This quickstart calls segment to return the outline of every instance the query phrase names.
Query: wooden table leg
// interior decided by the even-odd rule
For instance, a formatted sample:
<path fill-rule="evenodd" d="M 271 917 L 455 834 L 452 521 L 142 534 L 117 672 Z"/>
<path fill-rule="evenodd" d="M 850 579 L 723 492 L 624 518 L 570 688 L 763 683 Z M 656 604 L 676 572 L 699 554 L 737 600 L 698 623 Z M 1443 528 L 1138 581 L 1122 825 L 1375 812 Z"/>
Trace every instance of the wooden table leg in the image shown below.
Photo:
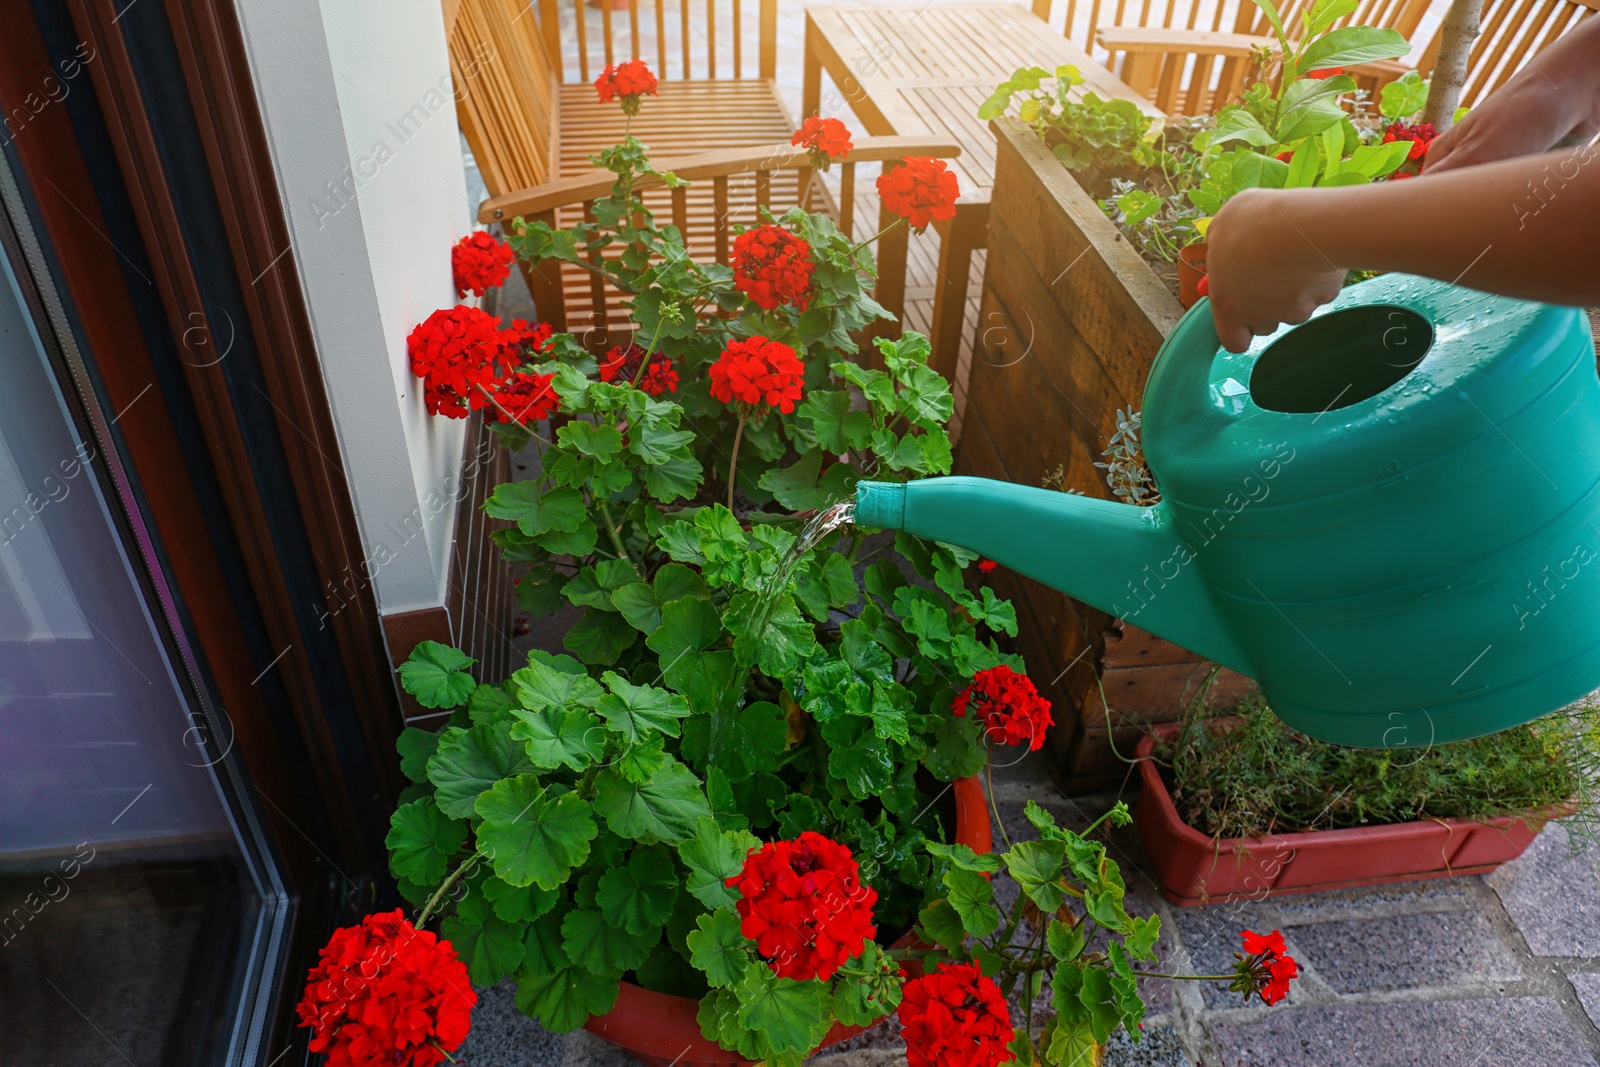
<path fill-rule="evenodd" d="M 958 204 L 956 217 L 942 227 L 937 278 L 931 328 L 932 355 L 931 366 L 954 385 L 958 364 L 972 256 L 977 248 L 985 247 L 989 210 L 989 204 Z"/>

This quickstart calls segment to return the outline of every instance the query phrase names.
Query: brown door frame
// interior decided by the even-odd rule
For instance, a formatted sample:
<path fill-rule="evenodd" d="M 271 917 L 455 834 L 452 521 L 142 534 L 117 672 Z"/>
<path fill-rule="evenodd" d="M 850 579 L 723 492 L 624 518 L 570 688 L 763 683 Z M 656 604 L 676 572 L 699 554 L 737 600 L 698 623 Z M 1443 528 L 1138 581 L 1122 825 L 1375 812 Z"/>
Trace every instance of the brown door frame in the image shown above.
<path fill-rule="evenodd" d="M 35 222 L 77 326 L 78 342 L 94 364 L 124 460 L 134 478 L 217 702 L 226 709 L 238 750 L 297 897 L 302 899 L 271 1055 L 283 1047 L 298 974 L 335 915 L 371 910 L 388 866 L 374 810 L 386 815 L 403 784 L 392 742 L 403 725 L 371 583 L 345 580 L 363 573 L 363 548 L 235 12 L 229 0 L 68 0 L 78 50 L 72 59 L 48 48 L 39 18 L 26 0 L 0 0 L 0 137 L 33 201 Z M 137 35 L 167 33 L 205 162 L 184 177 L 200 172 L 209 186 L 244 312 L 238 322 L 217 322 L 206 299 L 218 265 L 200 262 L 169 167 L 171 101 L 150 101 L 140 68 L 152 60 Z M 250 383 L 274 412 L 270 419 L 296 515 L 291 516 L 314 564 L 315 591 L 295 582 L 273 530 L 284 525 L 284 498 L 260 478 L 261 424 L 249 429 L 224 348 L 234 331 L 246 338 L 259 370 Z M 101 196 L 105 173 L 91 174 L 83 129 L 85 107 L 104 125 L 140 247 L 117 247 Z M 136 308 L 151 303 L 134 292 L 141 283 L 155 290 L 165 324 L 164 347 L 146 342 Z M 205 498 L 192 470 L 208 464 L 222 507 Z M 213 540 L 219 520 L 231 547 L 234 571 Z M 265 633 L 254 647 L 245 632 Z"/>

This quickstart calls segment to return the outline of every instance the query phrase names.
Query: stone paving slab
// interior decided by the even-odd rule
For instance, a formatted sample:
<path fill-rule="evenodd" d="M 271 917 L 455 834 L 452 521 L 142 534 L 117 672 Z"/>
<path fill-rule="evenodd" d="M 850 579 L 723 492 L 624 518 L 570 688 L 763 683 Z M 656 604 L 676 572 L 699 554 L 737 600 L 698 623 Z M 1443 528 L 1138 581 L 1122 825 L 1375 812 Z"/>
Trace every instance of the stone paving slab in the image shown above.
<path fill-rule="evenodd" d="M 1568 981 L 1572 986 L 1586 1014 L 1596 1027 L 1600 1029 L 1600 973 L 1579 973 L 1568 975 Z"/>
<path fill-rule="evenodd" d="M 1387 916 L 1377 919 L 1325 922 L 1287 928 L 1285 932 L 1303 966 L 1313 967 L 1321 980 L 1338 993 L 1346 994 L 1500 981 L 1521 977 L 1523 970 L 1488 918 L 1475 911 Z"/>
<path fill-rule="evenodd" d="M 1306 1008 L 1276 1011 L 1258 1023 L 1214 1028 L 1224 1067 L 1330 1067 L 1349 1064 L 1364 1067 L 1595 1067 L 1596 1061 L 1559 1003 L 1543 996 L 1435 1002 L 1414 1002 Z"/>
<path fill-rule="evenodd" d="M 1567 829 L 1557 822 L 1546 827 L 1523 856 L 1485 878 L 1535 956 L 1562 957 L 1600 957 L 1600 856 L 1595 850 L 1571 856 L 1571 840 Z"/>

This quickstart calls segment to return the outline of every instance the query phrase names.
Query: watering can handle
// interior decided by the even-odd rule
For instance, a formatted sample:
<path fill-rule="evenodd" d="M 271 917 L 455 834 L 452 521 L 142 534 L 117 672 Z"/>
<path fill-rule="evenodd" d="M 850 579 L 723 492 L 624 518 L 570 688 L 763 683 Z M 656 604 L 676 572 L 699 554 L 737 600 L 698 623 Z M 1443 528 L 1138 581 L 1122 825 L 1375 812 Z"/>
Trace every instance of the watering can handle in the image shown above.
<path fill-rule="evenodd" d="M 1181 412 L 1185 421 L 1196 421 L 1207 428 L 1215 429 L 1228 420 L 1210 396 L 1212 367 L 1221 345 L 1215 326 L 1208 296 L 1201 297 L 1181 318 L 1158 351 L 1148 378 L 1143 401 L 1145 419 L 1150 420 L 1152 411 L 1167 410 L 1155 417 L 1164 420 Z"/>

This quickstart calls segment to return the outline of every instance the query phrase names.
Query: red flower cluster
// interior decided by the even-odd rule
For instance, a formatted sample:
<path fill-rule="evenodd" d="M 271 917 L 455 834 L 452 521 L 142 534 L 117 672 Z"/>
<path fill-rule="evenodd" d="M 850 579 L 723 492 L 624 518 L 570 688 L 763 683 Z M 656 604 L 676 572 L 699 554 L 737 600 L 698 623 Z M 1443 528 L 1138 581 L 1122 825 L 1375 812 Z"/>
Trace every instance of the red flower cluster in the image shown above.
<path fill-rule="evenodd" d="M 458 242 L 452 247 L 451 258 L 454 284 L 458 297 L 464 297 L 468 291 L 481 296 L 489 289 L 501 285 L 508 278 L 515 255 L 508 245 L 484 231 L 476 231 Z"/>
<path fill-rule="evenodd" d="M 738 890 L 741 898 L 736 904 L 743 934 L 757 943 L 758 950 L 778 976 L 800 980 L 829 980 L 840 966 L 861 953 L 865 941 L 877 934 L 871 911 L 878 898 L 875 890 L 860 883 L 858 866 L 849 849 L 814 831 L 805 831 L 796 839 L 771 842 L 749 853 L 740 874 L 727 879 L 727 885 Z"/>
<path fill-rule="evenodd" d="M 1008 1045 L 1014 1037 L 1007 1002 L 995 982 L 983 975 L 977 963 L 956 964 L 940 963 L 938 970 L 905 983 L 899 1011 L 909 1067 L 992 1067 L 1016 1058 Z"/>
<path fill-rule="evenodd" d="M 949 219 L 955 216 L 955 203 L 960 194 L 957 178 L 944 161 L 928 157 L 907 157 L 901 165 L 887 171 L 878 177 L 876 185 L 884 206 L 891 212 L 907 220 L 914 229 L 921 231 L 932 221 Z"/>
<path fill-rule="evenodd" d="M 992 573 L 997 569 L 998 565 L 996 561 L 988 559 L 980 559 L 977 565 L 980 572 L 986 574 Z"/>
<path fill-rule="evenodd" d="M 853 147 L 850 132 L 843 122 L 837 119 L 812 116 L 807 118 L 792 137 L 791 144 L 808 149 L 812 166 L 824 169 L 832 162 L 845 159 Z"/>
<path fill-rule="evenodd" d="M 765 404 L 787 414 L 792 413 L 801 397 L 804 379 L 804 365 L 790 346 L 759 336 L 731 342 L 710 369 L 710 392 L 713 397 L 725 404 L 741 403 L 752 406 Z"/>
<path fill-rule="evenodd" d="M 609 383 L 619 379 L 625 384 L 637 382 L 638 387 L 650 396 L 657 397 L 670 392 L 676 392 L 680 379 L 671 359 L 658 354 L 652 356 L 641 378 L 640 369 L 646 350 L 632 343 L 625 346 L 616 346 L 610 349 L 600 362 L 598 368 L 601 381 Z"/>
<path fill-rule="evenodd" d="M 953 713 L 960 718 L 971 706 L 982 721 L 990 738 L 996 742 L 1011 745 L 1027 742 L 1031 751 L 1042 747 L 1045 731 L 1053 722 L 1050 702 L 1040 696 L 1029 678 L 1014 671 L 1007 665 L 1001 664 L 977 673 L 953 703 Z"/>
<path fill-rule="evenodd" d="M 630 59 L 614 66 L 608 64 L 594 83 L 601 103 L 619 99 L 625 113 L 631 116 L 638 113 L 640 96 L 644 94 L 658 95 L 658 80 L 645 63 L 638 59 Z"/>
<path fill-rule="evenodd" d="M 1246 994 L 1257 993 L 1266 1004 L 1274 1005 L 1285 998 L 1289 992 L 1291 979 L 1298 977 L 1298 965 L 1294 959 L 1286 955 L 1286 946 L 1281 932 L 1277 930 L 1268 935 L 1262 935 L 1246 929 L 1241 935 L 1245 953 L 1236 955 L 1238 962 L 1236 966 L 1237 975 L 1229 988 Z"/>
<path fill-rule="evenodd" d="M 429 413 L 464 419 L 470 412 L 492 404 L 490 400 L 511 379 L 530 352 L 543 350 L 553 333 L 550 325 L 514 320 L 510 328 L 500 329 L 500 320 L 475 307 L 458 305 L 436 311 L 410 333 L 407 342 L 412 371 L 423 380 L 425 404 Z M 553 394 L 549 395 L 551 410 L 557 405 Z"/>
<path fill-rule="evenodd" d="M 770 310 L 789 303 L 804 311 L 809 300 L 810 277 L 814 269 L 808 242 L 777 225 L 765 224 L 744 231 L 735 238 L 732 256 L 736 287 L 762 309 Z"/>
<path fill-rule="evenodd" d="M 1437 137 L 1437 132 L 1433 123 L 1424 123 L 1413 125 L 1396 122 L 1387 126 L 1381 140 L 1384 144 L 1399 141 L 1412 141 L 1407 157 L 1408 161 L 1419 161 L 1425 158 L 1430 143 Z"/>
<path fill-rule="evenodd" d="M 495 393 L 495 404 L 485 413 L 494 420 L 504 423 L 514 422 L 524 426 L 542 421 L 559 408 L 559 399 L 552 386 L 554 375 L 531 372 L 518 372 L 507 378 Z"/>
<path fill-rule="evenodd" d="M 314 1052 L 327 1052 L 327 1067 L 365 1067 L 371 1063 L 403 1067 L 431 1067 L 444 1061 L 466 1039 L 476 998 L 466 970 L 450 943 L 427 931 L 417 931 L 399 910 L 368 916 L 357 926 L 338 929 L 320 953 L 318 963 L 310 970 L 304 995 L 298 1006 L 300 1025 L 314 1030 L 308 1047 Z"/>

